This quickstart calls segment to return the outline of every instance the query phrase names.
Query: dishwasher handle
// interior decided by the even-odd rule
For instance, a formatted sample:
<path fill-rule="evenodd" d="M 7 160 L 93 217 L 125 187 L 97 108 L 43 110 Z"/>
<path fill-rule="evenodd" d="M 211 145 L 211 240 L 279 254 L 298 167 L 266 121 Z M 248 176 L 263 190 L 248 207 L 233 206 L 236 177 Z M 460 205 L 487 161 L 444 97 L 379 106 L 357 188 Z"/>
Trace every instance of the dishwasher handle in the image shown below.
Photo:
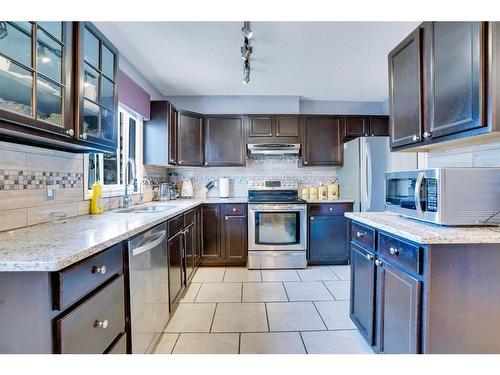
<path fill-rule="evenodd" d="M 149 251 L 157 246 L 162 242 L 163 242 L 166 236 L 166 230 L 164 230 L 159 232 L 153 236 L 151 236 L 153 239 L 145 244 L 139 247 L 132 249 L 132 256 L 136 256 L 145 252 Z"/>

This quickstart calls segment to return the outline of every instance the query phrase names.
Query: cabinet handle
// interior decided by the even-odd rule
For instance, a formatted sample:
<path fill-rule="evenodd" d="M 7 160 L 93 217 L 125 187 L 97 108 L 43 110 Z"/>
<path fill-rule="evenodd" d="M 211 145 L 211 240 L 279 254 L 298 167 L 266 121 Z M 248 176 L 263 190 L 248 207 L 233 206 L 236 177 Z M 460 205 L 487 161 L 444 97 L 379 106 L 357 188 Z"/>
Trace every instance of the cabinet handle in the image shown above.
<path fill-rule="evenodd" d="M 366 254 L 366 258 L 371 261 L 372 260 L 374 259 L 374 256 L 370 254 Z"/>
<path fill-rule="evenodd" d="M 72 129 L 68 129 L 67 131 L 66 129 L 66 134 L 70 136 L 74 136 L 74 130 Z"/>
<path fill-rule="evenodd" d="M 178 163 L 179 165 L 182 164 L 182 161 L 179 161 Z"/>
<path fill-rule="evenodd" d="M 331 207 L 330 206 L 329 211 L 333 211 L 333 207 Z"/>
<path fill-rule="evenodd" d="M 399 250 L 392 247 L 390 247 L 389 251 L 391 255 L 399 255 Z"/>
<path fill-rule="evenodd" d="M 106 329 L 108 327 L 109 323 L 107 319 L 103 321 L 97 320 L 94 322 L 94 326 L 95 328 L 99 328 Z"/>
<path fill-rule="evenodd" d="M 313 221 L 314 219 L 314 217 L 310 217 L 310 220 Z"/>
<path fill-rule="evenodd" d="M 304 161 L 304 164 L 307 165 L 308 163 L 308 161 Z"/>
<path fill-rule="evenodd" d="M 361 238 L 365 235 L 361 232 L 357 232 L 356 235 L 358 238 Z"/>
<path fill-rule="evenodd" d="M 80 135 L 80 138 L 84 140 L 88 139 L 87 138 L 87 134 L 85 133 L 84 133 Z"/>
<path fill-rule="evenodd" d="M 269 133 L 269 135 L 271 138 L 273 134 L 271 133 Z"/>
<path fill-rule="evenodd" d="M 412 139 L 414 142 L 419 140 L 419 136 L 415 135 L 412 137 Z"/>
<path fill-rule="evenodd" d="M 431 137 L 432 133 L 430 132 L 426 132 L 428 131 L 424 132 L 423 136 L 424 138 L 428 138 Z"/>
<path fill-rule="evenodd" d="M 383 262 L 378 259 L 376 259 L 375 262 L 376 265 L 379 266 L 383 266 Z"/>
<path fill-rule="evenodd" d="M 228 221 L 229 219 L 229 217 L 227 216 L 225 216 L 225 220 Z"/>
<path fill-rule="evenodd" d="M 276 133 L 277 136 L 281 135 L 279 134 L 281 133 Z"/>
<path fill-rule="evenodd" d="M 92 273 L 95 274 L 99 274 L 104 275 L 107 271 L 107 270 L 106 266 L 99 266 L 101 267 L 94 266 L 92 269 Z"/>

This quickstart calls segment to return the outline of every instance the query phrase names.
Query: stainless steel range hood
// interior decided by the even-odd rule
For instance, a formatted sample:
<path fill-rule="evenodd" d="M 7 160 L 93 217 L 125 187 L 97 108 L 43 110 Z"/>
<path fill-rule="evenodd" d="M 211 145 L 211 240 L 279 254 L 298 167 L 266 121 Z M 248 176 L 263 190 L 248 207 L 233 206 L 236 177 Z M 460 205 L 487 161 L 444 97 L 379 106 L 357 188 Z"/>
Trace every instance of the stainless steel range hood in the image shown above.
<path fill-rule="evenodd" d="M 258 144 L 248 144 L 248 153 L 251 157 L 252 155 L 256 156 L 261 155 L 259 156 L 272 155 L 276 156 L 283 155 L 299 155 L 300 151 L 300 144 L 276 143 L 260 143 Z"/>

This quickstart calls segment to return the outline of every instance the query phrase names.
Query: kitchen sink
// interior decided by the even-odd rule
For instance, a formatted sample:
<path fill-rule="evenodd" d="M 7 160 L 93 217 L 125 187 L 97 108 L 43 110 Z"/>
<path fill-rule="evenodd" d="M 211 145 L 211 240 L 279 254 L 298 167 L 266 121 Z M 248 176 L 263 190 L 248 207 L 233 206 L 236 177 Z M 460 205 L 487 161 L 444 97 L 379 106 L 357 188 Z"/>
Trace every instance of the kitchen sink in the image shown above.
<path fill-rule="evenodd" d="M 154 213 L 167 211 L 173 208 L 174 207 L 166 206 L 140 206 L 138 207 L 132 207 L 116 211 L 116 213 Z"/>

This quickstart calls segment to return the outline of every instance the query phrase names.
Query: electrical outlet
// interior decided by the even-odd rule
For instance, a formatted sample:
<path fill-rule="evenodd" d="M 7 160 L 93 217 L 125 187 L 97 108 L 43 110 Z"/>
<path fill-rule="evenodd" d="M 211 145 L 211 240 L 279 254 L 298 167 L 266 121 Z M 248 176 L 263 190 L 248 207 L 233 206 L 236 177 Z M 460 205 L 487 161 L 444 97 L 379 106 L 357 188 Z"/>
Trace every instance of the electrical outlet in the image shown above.
<path fill-rule="evenodd" d="M 44 181 L 45 193 L 45 201 L 51 201 L 55 200 L 55 196 L 56 192 L 53 185 L 47 185 L 46 181 L 45 183 Z"/>

